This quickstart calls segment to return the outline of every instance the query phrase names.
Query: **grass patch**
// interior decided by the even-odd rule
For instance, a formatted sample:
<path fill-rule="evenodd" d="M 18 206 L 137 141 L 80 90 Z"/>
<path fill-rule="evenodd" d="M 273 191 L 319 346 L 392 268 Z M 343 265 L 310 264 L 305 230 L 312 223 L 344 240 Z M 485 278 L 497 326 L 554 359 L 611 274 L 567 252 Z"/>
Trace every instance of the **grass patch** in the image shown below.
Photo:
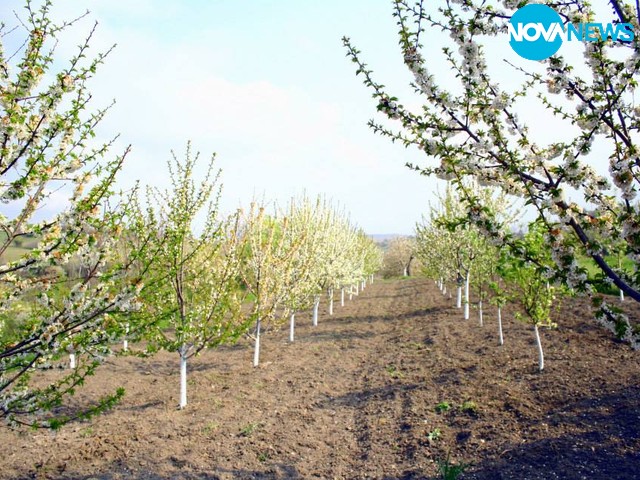
<path fill-rule="evenodd" d="M 447 401 L 445 401 L 438 403 L 435 407 L 435 412 L 438 413 L 444 413 L 450 410 L 452 407 L 451 403 Z"/>

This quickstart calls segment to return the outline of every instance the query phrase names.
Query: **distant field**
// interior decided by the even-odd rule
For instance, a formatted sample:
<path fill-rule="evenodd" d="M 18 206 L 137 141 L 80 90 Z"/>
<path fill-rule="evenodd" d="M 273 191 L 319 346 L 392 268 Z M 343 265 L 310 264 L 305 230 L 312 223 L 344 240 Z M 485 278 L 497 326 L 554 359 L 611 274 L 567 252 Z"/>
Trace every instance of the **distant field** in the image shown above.
<path fill-rule="evenodd" d="M 4 253 L 3 255 L 0 255 L 0 264 L 4 264 L 18 260 L 19 258 L 31 250 L 28 248 L 16 247 L 10 246 Z"/>
<path fill-rule="evenodd" d="M 586 269 L 588 277 L 594 284 L 597 290 L 602 293 L 615 294 L 619 291 L 616 287 L 602 281 L 602 272 L 593 259 L 586 257 L 580 257 L 578 260 L 578 264 Z M 622 266 L 625 271 L 631 273 L 635 267 L 633 261 L 625 257 L 622 260 Z M 617 257 L 611 256 L 604 257 L 609 264 L 609 265 L 617 268 L 618 262 Z"/>
<path fill-rule="evenodd" d="M 35 236 L 24 236 L 17 239 L 0 257 L 0 264 L 8 263 L 16 260 L 37 246 L 38 240 Z M 7 237 L 4 232 L 0 232 L 0 243 L 3 243 Z"/>

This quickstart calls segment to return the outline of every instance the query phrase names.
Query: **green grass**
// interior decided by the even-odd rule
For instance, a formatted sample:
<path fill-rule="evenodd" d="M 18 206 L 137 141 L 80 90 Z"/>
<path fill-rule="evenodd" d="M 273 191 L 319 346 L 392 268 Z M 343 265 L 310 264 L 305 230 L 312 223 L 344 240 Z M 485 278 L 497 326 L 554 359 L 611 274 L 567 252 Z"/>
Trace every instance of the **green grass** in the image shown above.
<path fill-rule="evenodd" d="M 452 407 L 451 403 L 447 401 L 445 401 L 438 403 L 435 407 L 435 412 L 438 413 L 442 413 L 446 412 L 452 408 Z"/>
<path fill-rule="evenodd" d="M 38 242 L 38 238 L 30 235 L 23 235 L 14 240 L 14 241 L 0 257 L 0 264 L 3 264 L 15 261 L 19 259 L 24 255 L 37 246 Z M 4 243 L 7 237 L 5 232 L 0 232 L 0 244 Z"/>
<path fill-rule="evenodd" d="M 578 256 L 577 261 L 579 266 L 586 269 L 588 278 L 598 292 L 606 294 L 614 295 L 618 294 L 618 288 L 604 281 L 603 280 L 603 273 L 592 258 L 584 256 Z M 624 256 L 621 260 L 621 265 L 623 270 L 630 273 L 634 271 L 635 266 L 632 260 Z M 614 255 L 604 256 L 607 263 L 614 268 L 617 268 L 618 264 L 618 258 Z"/>
<path fill-rule="evenodd" d="M 5 252 L 0 256 L 0 264 L 4 264 L 9 263 L 15 261 L 19 259 L 30 251 L 30 249 L 21 247 L 9 246 Z"/>

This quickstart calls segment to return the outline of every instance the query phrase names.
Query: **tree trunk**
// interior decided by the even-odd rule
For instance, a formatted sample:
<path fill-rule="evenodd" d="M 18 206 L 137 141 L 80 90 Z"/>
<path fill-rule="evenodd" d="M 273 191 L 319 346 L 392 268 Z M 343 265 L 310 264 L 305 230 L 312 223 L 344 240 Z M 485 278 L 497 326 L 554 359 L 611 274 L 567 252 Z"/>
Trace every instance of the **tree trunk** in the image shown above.
<path fill-rule="evenodd" d="M 71 369 L 75 369 L 76 367 L 76 355 L 73 353 L 72 352 L 69 356 L 69 368 Z"/>
<path fill-rule="evenodd" d="M 254 353 L 253 366 L 256 367 L 259 365 L 260 347 L 261 324 L 261 321 L 262 320 L 258 319 L 256 324 L 255 337 L 255 348 Z"/>
<path fill-rule="evenodd" d="M 469 294 L 470 274 L 470 270 L 468 270 L 466 275 L 465 284 L 464 313 L 464 319 L 467 320 L 469 319 Z"/>
<path fill-rule="evenodd" d="M 479 318 L 479 322 L 480 326 L 483 326 L 483 304 L 481 300 L 478 302 Z"/>
<path fill-rule="evenodd" d="M 341 302 L 341 307 L 344 307 L 345 303 L 345 290 L 343 286 L 341 289 L 341 299 L 340 304 Z"/>
<path fill-rule="evenodd" d="M 541 342 L 538 326 L 536 323 L 534 326 L 534 332 L 535 334 L 539 357 L 539 371 L 543 371 L 544 367 L 544 355 Z"/>
<path fill-rule="evenodd" d="M 328 290 L 329 302 L 328 311 L 329 315 L 333 315 L 334 296 L 334 292 L 332 288 Z"/>
<path fill-rule="evenodd" d="M 499 339 L 500 345 L 504 344 L 503 334 L 502 321 L 501 312 L 501 308 L 502 307 L 498 306 L 497 315 L 498 319 L 498 323 Z"/>
<path fill-rule="evenodd" d="M 407 268 L 405 265 L 403 272 L 403 276 L 406 277 L 408 276 L 408 273 Z"/>
<path fill-rule="evenodd" d="M 442 290 L 441 288 L 443 296 L 446 296 L 447 292 L 447 290 L 446 285 L 443 285 Z"/>
<path fill-rule="evenodd" d="M 290 342 L 294 342 L 294 338 L 295 320 L 295 312 L 292 312 L 290 316 L 290 327 L 289 340 Z"/>
<path fill-rule="evenodd" d="M 457 294 L 456 307 L 458 308 L 462 308 L 462 286 L 458 286 L 457 289 Z"/>
<path fill-rule="evenodd" d="M 318 312 L 320 300 L 320 296 L 315 296 L 314 301 L 313 312 L 312 323 L 313 327 L 318 325 Z"/>
<path fill-rule="evenodd" d="M 624 291 L 620 289 L 619 291 L 619 295 L 621 303 L 623 300 L 624 302 Z"/>
<path fill-rule="evenodd" d="M 126 352 L 128 351 L 128 341 L 127 336 L 129 332 L 129 324 L 126 324 L 125 327 L 125 337 L 123 343 L 123 351 Z"/>
<path fill-rule="evenodd" d="M 187 358 L 185 345 L 180 348 L 180 399 L 179 408 L 182 409 L 187 405 Z"/>
<path fill-rule="evenodd" d="M 370 284 L 373 284 L 374 280 L 374 274 L 370 274 Z"/>

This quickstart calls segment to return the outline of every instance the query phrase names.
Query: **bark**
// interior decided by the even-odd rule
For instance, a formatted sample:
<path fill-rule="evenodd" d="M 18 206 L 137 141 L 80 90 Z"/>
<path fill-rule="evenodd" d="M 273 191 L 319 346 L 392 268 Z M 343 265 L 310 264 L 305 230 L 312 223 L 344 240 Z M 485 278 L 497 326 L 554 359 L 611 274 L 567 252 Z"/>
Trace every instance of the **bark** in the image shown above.
<path fill-rule="evenodd" d="M 470 270 L 468 270 L 466 276 L 465 284 L 464 313 L 464 319 L 467 320 L 469 319 L 469 296 L 470 274 Z"/>
<path fill-rule="evenodd" d="M 536 339 L 536 344 L 538 349 L 539 359 L 539 371 L 543 371 L 544 367 L 544 355 L 539 332 L 538 326 L 536 323 L 534 326 L 534 331 Z"/>
<path fill-rule="evenodd" d="M 345 290 L 343 286 L 341 289 L 341 299 L 340 301 L 341 307 L 344 307 L 345 303 Z"/>
<path fill-rule="evenodd" d="M 292 312 L 290 316 L 290 327 L 289 340 L 290 342 L 294 342 L 294 338 L 295 320 L 295 312 Z"/>
<path fill-rule="evenodd" d="M 329 315 L 333 315 L 334 297 L 334 293 L 333 289 L 329 289 L 328 294 L 329 298 L 329 302 L 328 311 Z"/>
<path fill-rule="evenodd" d="M 500 345 L 504 345 L 503 333 L 502 322 L 501 312 L 501 308 L 502 307 L 498 306 L 497 317 L 498 317 L 498 321 L 499 341 Z"/>
<path fill-rule="evenodd" d="M 478 305 L 479 315 L 479 320 L 480 326 L 483 326 L 483 305 L 482 301 L 479 301 Z"/>
<path fill-rule="evenodd" d="M 314 301 L 313 312 L 312 323 L 313 327 L 318 325 L 318 312 L 320 300 L 320 296 L 315 296 Z"/>
<path fill-rule="evenodd" d="M 182 409 L 187 405 L 187 359 L 186 350 L 184 346 L 180 350 L 180 401 L 179 408 Z"/>
<path fill-rule="evenodd" d="M 259 365 L 260 347 L 261 324 L 261 320 L 259 318 L 257 321 L 255 333 L 255 348 L 254 353 L 253 366 L 256 367 Z"/>
<path fill-rule="evenodd" d="M 125 327 L 125 337 L 123 343 L 123 351 L 126 352 L 128 351 L 128 339 L 127 341 L 126 335 L 128 335 L 129 331 L 129 324 L 126 324 Z"/>

